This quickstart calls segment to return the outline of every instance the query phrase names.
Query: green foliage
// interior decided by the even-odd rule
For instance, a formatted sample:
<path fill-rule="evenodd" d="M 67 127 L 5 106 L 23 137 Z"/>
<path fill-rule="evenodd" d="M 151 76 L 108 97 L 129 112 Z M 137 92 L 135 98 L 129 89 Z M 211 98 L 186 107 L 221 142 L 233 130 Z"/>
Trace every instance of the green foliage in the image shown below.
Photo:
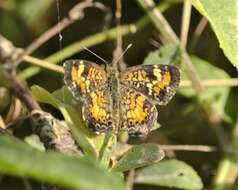
<path fill-rule="evenodd" d="M 15 139 L 11 137 L 0 135 L 0 169 L 1 173 L 19 176 L 24 177 L 30 177 L 42 181 L 65 186 L 71 188 L 76 189 L 91 190 L 95 189 L 95 184 L 97 184 L 97 189 L 102 190 L 108 189 L 123 190 L 125 189 L 121 179 L 111 173 L 109 173 L 102 169 L 97 166 L 97 164 L 89 159 L 74 157 L 63 155 L 59 153 L 51 152 L 45 153 L 32 148 L 28 145 L 19 140 Z"/>
<path fill-rule="evenodd" d="M 130 149 L 120 158 L 116 164 L 112 169 L 112 171 L 121 172 L 127 171 L 131 169 L 133 169 L 155 163 L 161 160 L 164 156 L 164 152 L 160 149 L 158 145 L 154 144 L 142 144 L 140 145 L 136 145 L 134 146 Z"/>
<path fill-rule="evenodd" d="M 150 165 L 159 161 L 164 158 L 164 152 L 160 149 L 158 145 L 154 144 L 142 144 L 140 145 L 136 145 L 131 148 L 122 155 L 120 159 L 116 162 L 112 168 L 109 168 L 110 171 L 115 172 L 124 172 L 133 169 Z M 110 159 L 113 155 L 116 150 L 116 136 L 112 134 L 109 134 L 105 136 L 101 135 L 95 136 L 91 136 L 84 130 L 80 131 L 79 140 L 77 141 L 85 153 L 89 153 L 87 155 L 93 159 L 99 159 L 102 166 L 108 169 Z M 82 125 L 81 120 L 74 118 L 80 115 L 80 114 L 77 110 L 73 108 L 72 99 L 71 95 L 66 93 L 68 93 L 64 87 L 62 89 L 58 90 L 51 94 L 42 88 L 35 85 L 31 87 L 33 94 L 37 100 L 41 102 L 50 104 L 60 110 L 64 116 L 67 123 L 71 125 L 71 129 L 78 126 L 81 128 L 86 126 Z M 188 187 L 184 181 L 181 181 L 178 185 L 173 183 L 172 181 L 169 181 L 165 184 L 159 184 L 165 186 L 182 187 L 183 183 L 185 188 Z M 196 184 L 199 177 L 197 175 L 195 178 L 191 177 L 190 180 L 195 180 L 194 183 Z M 189 173 L 196 173 L 190 166 Z M 82 138 L 83 138 L 85 142 L 82 142 Z"/>
<path fill-rule="evenodd" d="M 196 9 L 204 16 L 208 19 L 219 41 L 220 45 L 224 52 L 227 57 L 236 68 L 238 69 L 238 15 L 237 17 L 238 9 L 238 1 L 236 0 L 217 0 L 214 4 L 214 0 L 192 0 L 193 3 Z"/>
<path fill-rule="evenodd" d="M 206 89 L 202 94 L 199 94 L 199 100 L 201 104 L 213 103 L 214 106 L 218 113 L 225 121 L 229 122 L 233 121 L 226 111 L 226 107 L 229 96 L 230 88 L 228 87 L 221 87 L 217 86 L 219 87 L 214 87 Z M 194 56 L 192 56 L 192 61 L 195 68 L 197 72 L 202 80 L 211 79 L 228 79 L 230 78 L 228 74 L 225 71 L 214 66 L 210 63 L 198 57 Z M 186 88 L 179 90 L 179 93 L 185 96 L 190 98 L 195 97 L 198 95 L 195 91 L 194 89 L 189 88 Z M 182 79 L 188 79 L 188 78 L 185 72 L 182 72 Z"/>
<path fill-rule="evenodd" d="M 157 64 L 173 64 L 177 62 L 180 58 L 180 49 L 178 45 L 176 44 L 171 43 L 164 46 L 157 50 L 150 52 L 146 58 L 144 59 L 143 63 L 144 65 Z"/>
<path fill-rule="evenodd" d="M 236 177 L 238 140 L 234 118 L 237 113 L 237 103 L 235 91 L 229 86 L 208 86 L 204 92 L 200 93 L 193 88 L 181 85 L 175 97 L 167 107 L 158 106 L 158 122 L 153 128 L 147 139 L 129 138 L 127 132 L 102 134 L 96 135 L 89 130 L 82 117 L 82 102 L 76 101 L 68 90 L 63 84 L 62 75 L 45 70 L 45 62 L 39 62 L 37 66 L 32 65 L 28 59 L 28 66 L 24 61 L 16 68 L 11 65 L 12 60 L 17 56 L 8 49 L 9 45 L 1 42 L 1 35 L 9 39 L 15 47 L 24 48 L 61 19 L 66 17 L 69 13 L 70 7 L 76 5 L 73 0 L 66 1 L 42 0 L 9 0 L 0 2 L 0 133 L 6 126 L 12 137 L 0 134 L 0 189 L 19 189 L 18 185 L 8 183 L 8 176 L 16 176 L 25 180 L 34 179 L 32 190 L 41 182 L 59 185 L 71 189 L 110 189 L 121 190 L 126 189 L 127 180 L 132 180 L 136 185 L 133 190 L 150 188 L 157 189 L 169 188 L 184 189 L 203 189 L 203 179 L 206 185 L 204 189 L 219 190 L 237 190 L 237 180 L 230 178 L 230 174 Z M 115 40 L 120 33 L 123 37 L 123 46 L 132 42 L 134 46 L 125 55 L 126 64 L 136 65 L 140 63 L 146 64 L 174 64 L 181 70 L 181 84 L 190 80 L 184 68 L 181 52 L 181 44 L 176 40 L 177 44 L 170 43 L 166 44 L 172 38 L 165 28 L 170 27 L 168 23 L 157 22 L 159 18 L 154 13 L 157 9 L 163 12 L 172 7 L 175 3 L 180 5 L 173 7 L 174 11 L 168 11 L 165 15 L 174 18 L 181 16 L 182 0 L 159 1 L 153 10 L 149 9 L 143 13 L 138 6 L 134 6 L 135 2 L 122 2 L 122 26 L 120 30 L 114 26 L 114 20 L 102 20 L 103 15 L 111 11 L 99 11 L 94 8 L 80 10 L 83 15 L 82 20 L 72 21 L 61 33 L 63 41 L 57 38 L 58 33 L 34 52 L 33 57 L 55 64 L 73 56 L 94 61 L 91 54 L 84 53 L 77 55 L 85 46 L 109 61 L 114 44 L 109 41 Z M 217 49 L 217 43 L 206 43 L 216 35 L 218 39 L 220 46 L 231 63 L 238 69 L 238 0 L 192 0 L 193 5 L 202 15 L 192 13 L 190 24 L 187 46 L 194 45 L 193 50 L 194 55 L 188 56 L 201 80 L 212 80 L 216 82 L 222 80 L 230 81 L 232 77 L 236 76 L 236 69 L 227 64 L 228 60 Z M 12 81 L 4 75 L 8 72 L 27 89 L 30 85 L 31 94 L 35 100 L 41 103 L 43 110 L 51 114 L 54 121 L 59 121 L 58 129 L 65 128 L 71 132 L 76 144 L 80 150 L 80 155 L 74 156 L 69 156 L 47 150 L 30 128 L 35 126 L 31 119 L 32 115 L 12 87 Z M 208 109 L 211 104 L 220 117 L 221 125 L 226 124 L 230 129 L 235 128 L 234 133 L 230 134 L 230 130 L 224 131 L 233 138 L 227 140 L 229 147 L 224 144 L 226 155 L 221 159 L 223 152 L 201 153 L 166 151 L 169 158 L 176 157 L 187 162 L 173 159 L 165 159 L 165 153 L 158 144 L 211 144 L 215 146 L 220 135 L 207 127 L 212 126 Z M 206 16 L 213 30 L 206 30 L 203 35 L 191 35 L 199 19 Z M 178 32 L 181 28 L 180 23 L 175 25 L 177 19 L 173 19 L 171 28 Z M 114 10 L 113 1 L 97 1 Z M 158 29 L 160 42 L 156 44 L 153 30 Z M 151 41 L 158 47 L 162 41 L 161 48 L 152 51 Z M 211 51 L 204 51 L 203 47 L 209 47 Z M 198 173 L 188 164 L 192 164 L 197 169 Z M 147 2 L 143 0 L 136 0 L 140 4 Z M 126 177 L 127 173 L 132 174 L 131 169 L 135 175 Z M 211 171 L 217 171 L 216 177 L 212 179 L 215 173 Z M 155 28 L 151 27 L 150 23 L 154 23 Z M 217 62 L 214 67 L 213 57 Z M 182 22 L 189 21 L 185 17 Z"/>
<path fill-rule="evenodd" d="M 143 184 L 161 186 L 174 187 L 184 189 L 202 189 L 203 185 L 200 178 L 196 172 L 190 166 L 185 163 L 181 161 L 175 160 L 165 160 L 167 161 L 162 161 L 156 164 L 138 170 L 135 180 L 136 183 Z"/>

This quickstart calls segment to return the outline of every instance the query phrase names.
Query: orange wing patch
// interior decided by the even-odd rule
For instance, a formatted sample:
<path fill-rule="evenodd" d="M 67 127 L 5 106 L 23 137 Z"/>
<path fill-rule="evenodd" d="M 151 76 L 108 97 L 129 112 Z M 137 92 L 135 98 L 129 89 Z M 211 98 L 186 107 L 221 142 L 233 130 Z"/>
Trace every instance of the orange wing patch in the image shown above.
<path fill-rule="evenodd" d="M 127 75 L 126 80 L 131 81 L 147 81 L 149 80 L 145 71 L 143 70 L 137 70 L 139 71 L 132 72 Z"/>
<path fill-rule="evenodd" d="M 145 102 L 146 98 L 143 96 L 138 96 L 138 94 L 134 91 L 128 92 L 129 94 L 127 96 L 127 105 L 129 109 L 128 108 L 127 114 L 128 122 L 133 125 L 135 125 L 144 121 L 148 115 L 148 110 L 147 108 L 143 109 L 143 106 Z"/>
<path fill-rule="evenodd" d="M 162 76 L 160 74 L 160 78 L 154 81 L 155 84 L 153 86 L 153 91 L 155 95 L 155 96 L 159 96 L 162 88 L 163 89 L 164 89 L 170 85 L 171 81 L 171 76 L 170 72 L 166 71 Z"/>
<path fill-rule="evenodd" d="M 172 98 L 175 93 L 175 91 L 179 84 L 180 80 L 180 75 L 179 70 L 175 67 L 171 65 L 146 65 L 142 66 L 137 66 L 128 68 L 127 71 L 120 74 L 120 80 L 123 85 L 132 88 L 137 91 L 141 93 L 151 100 L 154 104 L 163 105 L 167 104 L 171 98 Z"/>
<path fill-rule="evenodd" d="M 94 91 L 89 94 L 84 105 L 83 110 L 83 116 L 89 127 L 94 131 L 101 132 L 105 132 L 112 129 L 112 123 L 110 105 L 110 97 L 108 93 L 107 88 L 103 89 L 99 89 Z"/>
<path fill-rule="evenodd" d="M 107 84 L 107 79 L 106 72 L 100 67 L 92 62 L 80 60 L 69 60 L 64 63 L 64 67 L 65 73 L 64 77 L 65 83 L 72 92 L 74 96 L 78 99 L 85 99 L 87 95 L 88 94 L 92 91 Z"/>
<path fill-rule="evenodd" d="M 73 66 L 72 69 L 71 73 L 72 81 L 73 81 L 78 85 L 82 92 L 82 94 L 86 94 L 86 92 L 89 86 L 89 83 L 84 82 L 86 81 L 85 77 L 82 76 L 82 74 L 85 68 L 86 67 L 82 64 L 83 65 L 79 65 L 78 68 Z"/>
<path fill-rule="evenodd" d="M 137 92 L 131 89 L 123 88 L 121 97 L 122 99 L 120 103 L 121 116 L 122 120 L 122 129 L 124 129 L 128 131 L 132 136 L 133 134 L 140 135 L 146 135 L 150 130 L 150 129 L 154 124 L 156 120 L 157 116 L 157 111 L 154 105 L 150 103 L 146 97 L 140 93 Z"/>
<path fill-rule="evenodd" d="M 87 79 L 90 79 L 88 80 L 92 79 L 98 81 L 105 80 L 105 76 L 106 77 L 101 71 L 97 69 L 92 67 L 93 68 L 89 68 L 88 75 L 87 74 Z"/>
<path fill-rule="evenodd" d="M 106 124 L 107 118 L 108 120 L 110 115 L 107 112 L 107 105 L 109 104 L 108 100 L 106 100 L 105 96 L 103 92 L 104 91 L 96 91 L 98 92 L 94 92 L 90 93 L 91 101 L 91 102 L 88 107 L 89 113 L 91 114 L 92 118 L 94 118 L 96 122 L 97 122 L 101 123 Z"/>

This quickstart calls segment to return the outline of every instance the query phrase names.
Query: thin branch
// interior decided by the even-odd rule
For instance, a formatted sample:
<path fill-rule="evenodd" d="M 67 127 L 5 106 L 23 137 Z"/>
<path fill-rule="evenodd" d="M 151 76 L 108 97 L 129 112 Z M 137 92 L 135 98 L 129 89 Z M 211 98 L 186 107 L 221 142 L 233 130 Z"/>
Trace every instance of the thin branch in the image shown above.
<path fill-rule="evenodd" d="M 126 177 L 126 185 L 128 190 L 132 190 L 134 185 L 135 171 L 134 169 L 130 170 L 129 170 Z"/>
<path fill-rule="evenodd" d="M 1 42 L 7 45 L 0 45 L 0 52 L 9 52 L 3 55 L 8 55 L 9 60 L 1 54 L 0 59 L 3 63 L 3 67 L 1 64 L 0 68 L 2 80 L 7 81 L 7 88 L 11 89 L 17 98 L 15 99 L 18 101 L 20 100 L 26 107 L 30 113 L 37 126 L 35 132 L 40 138 L 46 148 L 54 150 L 61 152 L 70 153 L 74 154 L 81 155 L 81 151 L 76 144 L 70 132 L 68 127 L 63 125 L 57 120 L 52 116 L 50 114 L 43 111 L 38 103 L 32 96 L 29 90 L 17 81 L 16 76 L 11 74 L 7 68 L 6 65 L 10 59 L 9 55 L 14 55 L 17 50 L 7 39 L 0 36 Z M 1 132 L 6 131 L 1 128 L 0 127 Z M 7 62 L 6 64 L 4 60 Z"/>
<path fill-rule="evenodd" d="M 183 65 L 186 72 L 193 85 L 194 88 L 198 94 L 202 93 L 205 89 L 205 87 L 202 82 L 198 74 L 193 66 L 192 62 L 188 54 L 183 46 L 180 42 L 174 31 L 172 29 L 167 21 L 163 16 L 160 11 L 156 8 L 153 0 L 137 0 L 140 5 L 147 13 L 149 15 L 151 20 L 159 31 L 161 32 L 163 36 L 167 41 L 179 44 L 182 51 L 182 55 Z M 217 112 L 213 104 L 208 104 L 210 105 L 205 105 L 203 106 L 204 110 L 205 111 L 211 126 L 213 129 L 221 147 L 223 148 L 227 145 L 227 141 L 223 127 L 221 123 L 222 119 L 221 118 Z"/>
<path fill-rule="evenodd" d="M 75 42 L 66 47 L 59 52 L 57 52 L 51 55 L 44 60 L 54 63 L 56 63 L 60 61 L 59 54 L 62 60 L 69 57 L 85 49 L 82 47 L 90 47 L 116 38 L 117 36 L 117 28 L 112 28 L 112 29 L 94 34 L 86 38 Z M 121 34 L 124 35 L 133 34 L 137 32 L 137 28 L 135 24 L 129 24 L 131 25 L 127 25 L 121 26 Z"/>
<path fill-rule="evenodd" d="M 206 87 L 233 87 L 238 86 L 238 78 L 232 78 L 228 79 L 214 79 L 202 80 L 203 85 Z M 180 87 L 184 88 L 188 87 L 192 87 L 191 81 L 186 80 L 182 80 L 180 84 Z"/>
<path fill-rule="evenodd" d="M 116 38 L 117 36 L 117 30 L 116 28 L 112 28 L 112 29 L 95 34 L 88 37 L 84 39 L 74 43 L 66 47 L 46 58 L 45 61 L 55 64 L 62 60 L 67 58 L 85 49 L 82 47 L 90 47 Z M 121 26 L 121 35 L 123 36 L 131 34 L 133 34 L 144 27 L 148 24 L 150 20 L 148 16 L 146 16 L 148 15 L 144 16 L 134 24 L 127 25 Z M 163 1 L 162 3 L 158 4 L 157 8 L 158 8 L 163 12 L 168 9 L 172 5 L 178 3 L 177 1 L 173 2 L 171 2 Z M 27 69 L 26 68 L 26 73 L 27 77 L 31 77 L 35 75 L 40 72 L 40 69 L 36 69 L 36 67 L 34 67 L 34 72 L 30 72 L 32 67 Z M 110 14 L 107 14 L 107 16 L 105 16 L 110 18 Z M 9 56 L 8 52 L 6 56 Z M 0 39 L 1 41 L 1 37 L 0 35 Z M 111 11 L 106 10 L 109 12 Z M 107 19 L 108 21 L 108 18 L 104 18 Z M 53 70 L 55 70 L 54 67 Z M 1 42 L 0 45 L 1 47 Z"/>
<path fill-rule="evenodd" d="M 182 23 L 181 31 L 180 36 L 181 44 L 184 46 L 182 47 L 186 47 L 187 43 L 188 34 L 190 21 L 191 13 L 191 5 L 190 0 L 184 0 L 183 8 Z"/>
<path fill-rule="evenodd" d="M 14 78 L 9 75 L 8 76 L 9 80 L 11 80 L 11 86 L 13 90 L 16 95 L 21 101 L 22 102 L 24 103 L 30 112 L 34 110 L 42 110 L 38 103 L 36 102 L 34 98 L 33 99 L 29 91 L 17 82 Z"/>
<path fill-rule="evenodd" d="M 31 56 L 25 56 L 24 59 L 24 61 L 34 65 L 36 65 L 42 68 L 56 72 L 63 74 L 63 67 L 61 66 L 55 65 L 51 63 Z M 238 86 L 238 78 L 232 78 L 228 79 L 212 79 L 202 80 L 203 85 L 206 87 L 233 87 Z M 192 87 L 192 85 L 191 81 L 187 80 L 182 80 L 180 83 L 180 88 L 183 88 Z"/>
<path fill-rule="evenodd" d="M 110 28 L 112 29 L 106 31 L 100 32 L 96 34 L 91 35 L 68 46 L 64 48 L 59 52 L 57 52 L 51 55 L 44 60 L 54 63 L 56 63 L 60 61 L 59 56 L 60 58 L 65 59 L 83 50 L 83 46 L 85 47 L 89 47 L 111 40 L 117 38 L 117 27 L 113 28 Z M 130 34 L 134 34 L 139 30 L 145 27 L 150 21 L 149 17 L 146 15 L 133 24 L 124 25 L 120 27 L 122 37 Z M 161 10 L 161 12 L 163 12 L 167 10 L 174 3 L 164 1 L 158 5 L 157 8 Z"/>
<path fill-rule="evenodd" d="M 98 2 L 95 3 L 91 0 L 86 0 L 84 1 L 79 3 L 74 6 L 69 12 L 68 17 L 66 17 L 64 18 L 51 28 L 44 33 L 38 38 L 35 40 L 27 47 L 25 49 L 17 58 L 13 60 L 14 62 L 12 63 L 16 66 L 21 63 L 26 55 L 30 55 L 31 54 L 38 48 L 43 44 L 63 30 L 70 25 L 76 21 L 81 19 L 84 18 L 84 9 L 91 7 L 100 8 L 98 9 L 104 10 L 106 9 L 105 6 Z"/>
<path fill-rule="evenodd" d="M 166 19 L 163 16 L 160 11 L 156 8 L 153 0 L 137 0 L 140 5 L 147 13 L 156 27 L 158 29 L 159 29 L 165 39 L 169 42 L 180 44 L 182 51 L 182 57 L 185 68 L 186 71 L 193 85 L 197 92 L 201 93 L 204 89 L 204 87 L 201 82 L 201 80 L 194 68 L 190 59 L 190 58 L 185 49 L 180 43 L 178 38 L 173 30 L 170 26 Z"/>
<path fill-rule="evenodd" d="M 228 79 L 214 79 L 202 80 L 203 85 L 206 87 L 233 87 L 238 86 L 238 78 L 232 78 Z M 63 74 L 63 67 L 61 66 L 55 65 L 49 62 L 40 60 L 40 59 L 34 57 L 28 56 L 27 55 L 24 59 L 25 61 L 34 65 L 36 65 L 48 70 L 49 70 Z M 180 88 L 185 88 L 192 87 L 192 85 L 191 81 L 187 80 L 182 80 L 180 83 Z"/>
<path fill-rule="evenodd" d="M 181 151 L 188 151 L 203 152 L 216 152 L 217 150 L 217 148 L 212 146 L 200 145 L 159 145 L 160 148 L 164 150 L 168 150 Z"/>
<path fill-rule="evenodd" d="M 43 60 L 41 60 L 31 56 L 25 56 L 24 59 L 24 61 L 32 64 L 35 65 L 39 66 L 48 70 L 50 70 L 56 72 L 63 73 L 64 71 L 63 72 L 63 67 L 61 66 L 56 65 Z"/>
<path fill-rule="evenodd" d="M 112 29 L 95 34 L 88 37 L 72 44 L 46 58 L 45 61 L 50 62 L 55 64 L 60 61 L 60 60 L 65 59 L 83 50 L 83 46 L 86 47 L 90 47 L 116 38 L 117 36 L 117 32 L 116 28 L 112 28 Z M 121 26 L 121 35 L 124 36 L 126 35 L 133 34 L 147 25 L 150 21 L 149 17 L 146 15 L 139 20 L 134 24 L 127 25 Z M 161 12 L 163 12 L 167 10 L 171 5 L 179 3 L 179 1 L 163 1 L 163 2 L 157 5 L 157 8 L 161 10 Z M 30 77 L 35 75 L 40 72 L 40 69 L 36 69 L 36 67 L 34 67 L 34 72 L 27 73 L 27 76 Z M 7 53 L 9 52 L 0 52 L 0 53 L 4 55 L 0 55 L 6 59 L 13 56 L 14 55 Z M 0 42 L 1 40 L 0 47 L 5 45 L 5 41 L 1 39 L 5 37 L 1 36 L 0 37 Z M 110 13 L 105 16 L 110 18 Z M 56 68 L 54 68 L 51 70 L 61 70 Z M 32 61 L 31 59 L 32 63 L 36 62 L 41 63 L 38 61 Z M 7 46 L 14 46 L 11 44 L 7 44 Z M 30 67 L 26 72 L 30 71 L 31 69 Z M 106 10 L 104 11 L 111 12 L 107 10 Z M 97 4 L 95 1 L 95 5 Z M 23 59 L 25 59 L 25 55 Z M 29 58 L 28 61 L 30 62 Z M 107 8 L 106 6 L 105 9 Z M 77 11 L 72 11 L 75 12 Z M 16 58 L 11 58 L 14 59 Z M 43 66 L 45 65 L 44 63 Z"/>
<path fill-rule="evenodd" d="M 115 14 L 116 20 L 117 30 L 116 47 L 113 53 L 113 59 L 112 64 L 113 62 L 113 67 L 116 68 L 116 67 L 120 69 L 120 70 L 124 70 L 126 68 L 126 64 L 124 62 L 123 57 L 123 55 L 119 61 L 117 61 L 119 56 L 121 56 L 123 51 L 122 48 L 122 43 L 123 43 L 122 39 L 122 35 L 121 20 L 121 16 L 122 7 L 121 0 L 116 0 L 116 10 Z"/>
<path fill-rule="evenodd" d="M 201 35 L 205 29 L 208 23 L 208 20 L 204 17 L 202 17 L 199 22 L 192 35 L 190 46 L 190 53 L 194 52 L 196 46 L 200 37 L 201 37 Z"/>

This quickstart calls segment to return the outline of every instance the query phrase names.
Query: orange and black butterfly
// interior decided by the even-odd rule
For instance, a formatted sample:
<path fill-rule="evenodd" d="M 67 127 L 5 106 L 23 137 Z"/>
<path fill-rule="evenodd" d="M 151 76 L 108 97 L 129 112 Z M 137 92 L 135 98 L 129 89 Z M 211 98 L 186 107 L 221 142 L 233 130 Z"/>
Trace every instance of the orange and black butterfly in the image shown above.
<path fill-rule="evenodd" d="M 92 62 L 83 60 L 67 60 L 64 64 L 65 77 L 64 78 L 66 84 L 73 94 L 75 98 L 83 102 L 83 117 L 89 127 L 94 131 L 98 133 L 106 132 L 110 130 L 118 131 L 125 130 L 131 135 L 147 135 L 157 119 L 158 112 L 155 105 L 166 105 L 175 93 L 180 81 L 180 72 L 175 66 L 167 65 L 145 65 L 129 67 L 124 72 L 120 72 L 116 69 L 109 65 L 104 68 Z"/>

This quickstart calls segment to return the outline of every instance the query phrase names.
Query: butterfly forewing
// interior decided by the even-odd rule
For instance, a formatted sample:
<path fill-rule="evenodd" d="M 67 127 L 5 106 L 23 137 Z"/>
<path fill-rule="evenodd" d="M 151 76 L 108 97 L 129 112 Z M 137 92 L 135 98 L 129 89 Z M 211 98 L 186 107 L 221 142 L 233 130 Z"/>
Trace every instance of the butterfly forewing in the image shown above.
<path fill-rule="evenodd" d="M 139 66 L 129 67 L 126 72 L 120 73 L 119 79 L 122 85 L 133 88 L 135 90 L 143 94 L 153 101 L 155 104 L 162 105 L 166 105 L 173 96 L 175 93 L 176 88 L 179 86 L 180 78 L 179 70 L 175 67 L 170 65 L 146 65 L 142 66 Z"/>
<path fill-rule="evenodd" d="M 106 73 L 101 67 L 94 63 L 89 61 L 81 60 L 69 60 L 64 63 L 64 72 L 65 70 L 64 79 L 65 83 L 72 92 L 76 99 L 83 100 L 85 100 L 85 98 L 91 91 L 101 87 L 107 84 L 107 80 Z"/>

